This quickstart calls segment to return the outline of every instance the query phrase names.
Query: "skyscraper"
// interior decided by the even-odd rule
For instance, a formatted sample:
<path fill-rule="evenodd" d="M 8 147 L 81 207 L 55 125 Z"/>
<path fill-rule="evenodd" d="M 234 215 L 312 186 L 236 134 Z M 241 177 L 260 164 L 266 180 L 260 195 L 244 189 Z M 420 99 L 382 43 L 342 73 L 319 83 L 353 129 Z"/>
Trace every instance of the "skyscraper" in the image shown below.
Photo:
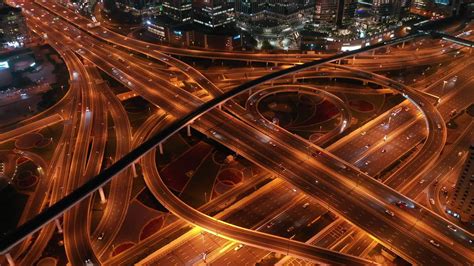
<path fill-rule="evenodd" d="M 314 0 L 244 0 L 236 0 L 236 14 L 243 19 L 251 21 L 270 19 L 275 19 L 290 25 L 306 13 L 309 9 L 314 10 Z"/>
<path fill-rule="evenodd" d="M 220 27 L 230 23 L 234 21 L 234 3 L 228 0 L 193 0 L 193 22 L 212 28 Z"/>
<path fill-rule="evenodd" d="M 11 46 L 15 47 L 20 46 L 27 40 L 28 34 L 26 23 L 21 11 L 21 8 L 12 7 L 7 5 L 3 5 L 5 6 L 0 7 L 0 42 L 5 46 Z"/>
<path fill-rule="evenodd" d="M 300 1 L 290 0 L 268 0 L 267 3 L 267 10 L 274 13 L 285 15 L 297 12 L 302 9 L 303 5 Z"/>
<path fill-rule="evenodd" d="M 192 0 L 166 0 L 164 1 L 163 2 L 163 14 L 165 15 L 174 21 L 180 23 L 187 23 L 192 22 Z"/>
<path fill-rule="evenodd" d="M 411 4 L 411 0 L 374 0 L 372 4 L 372 12 L 373 20 L 377 22 L 384 22 L 397 21 L 401 19 L 405 14 L 409 12 L 409 8 Z"/>
<path fill-rule="evenodd" d="M 266 1 L 252 0 L 236 0 L 236 11 L 240 13 L 251 15 L 251 14 L 255 14 L 264 10 L 266 5 Z"/>
<path fill-rule="evenodd" d="M 317 24 L 324 25 L 334 25 L 339 27 L 343 26 L 348 25 L 353 18 L 355 13 L 357 2 L 354 0 L 316 0 L 315 7 L 314 20 Z"/>

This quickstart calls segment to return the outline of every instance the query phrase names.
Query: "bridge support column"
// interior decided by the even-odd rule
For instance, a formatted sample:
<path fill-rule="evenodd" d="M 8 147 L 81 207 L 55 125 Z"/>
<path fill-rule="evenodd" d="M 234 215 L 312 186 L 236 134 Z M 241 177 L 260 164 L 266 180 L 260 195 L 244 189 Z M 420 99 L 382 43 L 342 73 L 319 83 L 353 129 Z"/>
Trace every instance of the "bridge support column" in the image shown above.
<path fill-rule="evenodd" d="M 131 167 L 132 169 L 132 173 L 133 177 L 137 177 L 138 175 L 136 170 L 136 166 L 134 162 Z"/>
<path fill-rule="evenodd" d="M 5 257 L 7 261 L 9 266 L 14 266 L 15 264 L 15 263 L 13 259 L 10 254 L 11 253 L 7 253 L 6 252 Z"/>
<path fill-rule="evenodd" d="M 59 234 L 62 234 L 63 232 L 63 230 L 60 222 L 58 218 L 56 219 L 55 220 L 55 224 Z"/>
<path fill-rule="evenodd" d="M 353 56 L 352 60 L 351 64 L 352 63 L 353 66 L 355 63 L 355 56 Z"/>
<path fill-rule="evenodd" d="M 277 67 L 278 66 L 278 62 L 274 62 L 274 66 Z"/>
<path fill-rule="evenodd" d="M 159 151 L 162 156 L 163 154 L 163 146 L 161 142 L 159 145 Z"/>
<path fill-rule="evenodd" d="M 372 50 L 372 55 L 375 55 L 375 49 Z"/>
<path fill-rule="evenodd" d="M 363 81 L 363 85 L 366 86 L 368 85 L 368 82 L 367 81 Z"/>
<path fill-rule="evenodd" d="M 191 131 L 191 127 L 189 123 L 187 126 L 187 136 L 190 137 L 192 136 Z"/>
<path fill-rule="evenodd" d="M 101 204 L 105 204 L 107 202 L 107 198 L 106 200 L 105 194 L 102 187 L 99 188 L 99 193 L 101 201 Z"/>
<path fill-rule="evenodd" d="M 295 73 L 292 77 L 292 83 L 296 83 L 297 79 L 296 81 L 296 76 Z"/>
<path fill-rule="evenodd" d="M 406 47 L 405 46 L 405 41 L 403 41 L 402 44 L 402 48 Z"/>

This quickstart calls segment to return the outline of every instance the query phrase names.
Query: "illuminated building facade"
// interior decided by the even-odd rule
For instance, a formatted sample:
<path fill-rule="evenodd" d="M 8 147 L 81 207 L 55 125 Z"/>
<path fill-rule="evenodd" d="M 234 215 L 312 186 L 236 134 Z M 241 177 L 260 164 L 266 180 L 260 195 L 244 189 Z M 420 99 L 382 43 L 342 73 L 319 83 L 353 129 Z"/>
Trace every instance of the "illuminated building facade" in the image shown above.
<path fill-rule="evenodd" d="M 321 25 L 328 25 L 340 27 L 343 26 L 348 25 L 354 17 L 355 11 L 358 3 L 354 0 L 316 0 L 315 7 L 314 17 L 313 18 L 315 23 Z"/>
<path fill-rule="evenodd" d="M 10 47 L 15 47 L 22 46 L 27 39 L 28 33 L 25 20 L 21 12 L 20 8 L 11 7 L 7 5 L 3 5 L 5 6 L 0 7 L 0 40 L 3 46 Z"/>
<path fill-rule="evenodd" d="M 234 22 L 234 2 L 226 0 L 193 0 L 193 21 L 198 24 L 211 28 L 215 28 L 224 26 L 230 23 Z"/>
<path fill-rule="evenodd" d="M 178 23 L 191 23 L 192 21 L 192 0 L 166 0 L 164 1 L 163 2 L 163 14 L 168 17 L 172 20 Z"/>
<path fill-rule="evenodd" d="M 400 20 L 408 10 L 411 4 L 409 0 L 374 0 L 372 4 L 372 12 L 373 20 L 377 22 L 392 22 Z"/>
<path fill-rule="evenodd" d="M 280 21 L 285 22 L 300 18 L 306 14 L 312 12 L 314 9 L 314 0 L 302 0 L 298 1 L 290 0 L 268 0 L 264 1 L 250 0 L 236 0 L 236 10 L 237 16 L 250 21 L 254 21 L 268 19 L 276 19 Z"/>

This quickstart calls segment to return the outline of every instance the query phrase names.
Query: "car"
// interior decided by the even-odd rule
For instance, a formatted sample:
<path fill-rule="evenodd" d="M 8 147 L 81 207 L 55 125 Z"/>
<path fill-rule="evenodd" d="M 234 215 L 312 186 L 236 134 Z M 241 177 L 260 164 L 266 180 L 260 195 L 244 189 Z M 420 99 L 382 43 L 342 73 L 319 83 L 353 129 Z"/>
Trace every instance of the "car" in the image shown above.
<path fill-rule="evenodd" d="M 457 109 L 453 109 L 452 111 L 451 109 L 450 116 L 451 117 L 452 117 L 456 116 L 457 112 Z"/>
<path fill-rule="evenodd" d="M 294 229 L 294 226 L 289 227 L 286 231 L 289 232 L 287 233 L 294 231 L 295 227 Z"/>
<path fill-rule="evenodd" d="M 301 207 L 306 208 L 309 206 L 309 203 L 307 202 Z"/>
<path fill-rule="evenodd" d="M 279 168 L 282 172 L 286 171 L 286 169 L 280 162 L 279 167 Z"/>
<path fill-rule="evenodd" d="M 100 235 L 99 233 L 98 240 L 102 240 L 104 236 L 104 232 L 103 231 Z"/>
<path fill-rule="evenodd" d="M 419 184 L 423 184 L 426 180 L 425 179 L 421 179 L 419 182 Z"/>
<path fill-rule="evenodd" d="M 387 209 L 385 211 L 386 214 L 391 216 L 394 217 L 395 215 L 393 212 Z"/>
<path fill-rule="evenodd" d="M 447 227 L 454 232 L 457 232 L 457 230 L 454 226 L 450 225 L 447 226 Z"/>
<path fill-rule="evenodd" d="M 237 251 L 241 249 L 244 245 L 242 244 L 237 245 L 234 249 L 234 251 Z"/>
<path fill-rule="evenodd" d="M 364 146 L 366 147 L 364 148 L 368 149 L 370 146 L 370 144 L 368 144 Z"/>
<path fill-rule="evenodd" d="M 432 205 L 436 204 L 435 203 L 434 199 L 432 198 L 429 199 L 429 200 Z"/>
<path fill-rule="evenodd" d="M 403 209 L 407 208 L 407 204 L 406 203 L 402 201 L 399 201 L 395 203 L 395 205 L 402 209 Z"/>
<path fill-rule="evenodd" d="M 386 149 L 382 149 L 381 152 L 384 153 L 386 152 Z"/>
<path fill-rule="evenodd" d="M 442 127 L 440 123 L 437 123 L 437 128 L 439 129 L 443 128 Z"/>
<path fill-rule="evenodd" d="M 361 132 L 361 136 L 365 136 L 367 133 L 368 132 L 365 131 Z"/>
<path fill-rule="evenodd" d="M 433 246 L 437 247 L 441 247 L 439 246 L 441 245 L 432 239 L 429 241 Z"/>
<path fill-rule="evenodd" d="M 275 223 L 276 222 L 273 221 L 269 222 L 266 226 L 267 228 L 271 228 Z"/>
<path fill-rule="evenodd" d="M 461 157 L 463 153 L 464 152 L 458 152 L 457 156 L 458 154 L 458 157 Z"/>

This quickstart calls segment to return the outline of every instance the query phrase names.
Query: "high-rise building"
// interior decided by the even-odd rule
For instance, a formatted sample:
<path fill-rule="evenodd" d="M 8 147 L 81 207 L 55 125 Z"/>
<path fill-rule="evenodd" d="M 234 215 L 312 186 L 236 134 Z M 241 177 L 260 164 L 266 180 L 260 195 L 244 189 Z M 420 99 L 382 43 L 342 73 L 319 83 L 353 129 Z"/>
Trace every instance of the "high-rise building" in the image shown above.
<path fill-rule="evenodd" d="M 122 11 L 129 12 L 133 14 L 138 16 L 145 15 L 152 15 L 157 13 L 161 6 L 161 1 L 159 0 L 120 0 L 118 1 L 114 1 L 116 6 Z"/>
<path fill-rule="evenodd" d="M 163 14 L 168 17 L 172 20 L 179 23 L 191 23 L 192 21 L 192 0 L 164 0 L 163 3 Z"/>
<path fill-rule="evenodd" d="M 299 11 L 303 8 L 303 4 L 299 1 L 291 0 L 268 0 L 267 3 L 267 11 L 272 12 L 278 14 L 286 15 L 294 13 Z"/>
<path fill-rule="evenodd" d="M 203 25 L 207 27 L 214 28 L 220 27 L 226 25 L 235 21 L 234 16 L 234 2 L 227 0 L 193 0 L 193 22 Z"/>
<path fill-rule="evenodd" d="M 459 219 L 463 222 L 467 222 L 471 223 L 474 222 L 474 214 L 473 210 L 474 200 L 474 145 L 471 145 L 469 151 L 469 155 L 464 165 L 463 170 L 458 179 L 455 186 L 454 190 L 450 196 L 446 209 L 447 213 Z"/>
<path fill-rule="evenodd" d="M 374 0 L 372 3 L 372 16 L 374 21 L 379 22 L 390 22 L 400 20 L 402 13 L 402 0 Z M 406 0 L 403 4 L 406 5 Z"/>
<path fill-rule="evenodd" d="M 119 23 L 132 24 L 141 23 L 143 18 L 153 16 L 159 15 L 161 11 L 161 0 L 141 0 L 137 1 L 133 0 L 102 0 L 104 16 L 115 21 Z M 91 10 L 91 14 L 94 5 L 90 4 L 95 1 L 86 0 L 88 1 L 85 1 Z"/>
<path fill-rule="evenodd" d="M 24 44 L 28 37 L 28 32 L 25 19 L 24 18 L 21 11 L 21 8 L 12 7 L 7 5 L 3 5 L 5 6 L 0 7 L 0 40 L 3 46 L 8 46 L 15 47 L 20 46 Z"/>
<path fill-rule="evenodd" d="M 314 0 L 236 0 L 235 5 L 236 15 L 242 19 L 248 21 L 276 20 L 288 24 L 292 24 L 308 14 L 313 12 L 314 8 Z"/>
<path fill-rule="evenodd" d="M 339 27 L 348 25 L 354 17 L 357 4 L 357 0 L 316 0 L 315 7 L 314 19 L 315 23 L 322 25 L 336 26 Z"/>
<path fill-rule="evenodd" d="M 236 0 L 235 3 L 235 8 L 236 12 L 244 16 L 252 16 L 257 14 L 265 10 L 266 6 L 266 1 L 256 0 Z"/>

